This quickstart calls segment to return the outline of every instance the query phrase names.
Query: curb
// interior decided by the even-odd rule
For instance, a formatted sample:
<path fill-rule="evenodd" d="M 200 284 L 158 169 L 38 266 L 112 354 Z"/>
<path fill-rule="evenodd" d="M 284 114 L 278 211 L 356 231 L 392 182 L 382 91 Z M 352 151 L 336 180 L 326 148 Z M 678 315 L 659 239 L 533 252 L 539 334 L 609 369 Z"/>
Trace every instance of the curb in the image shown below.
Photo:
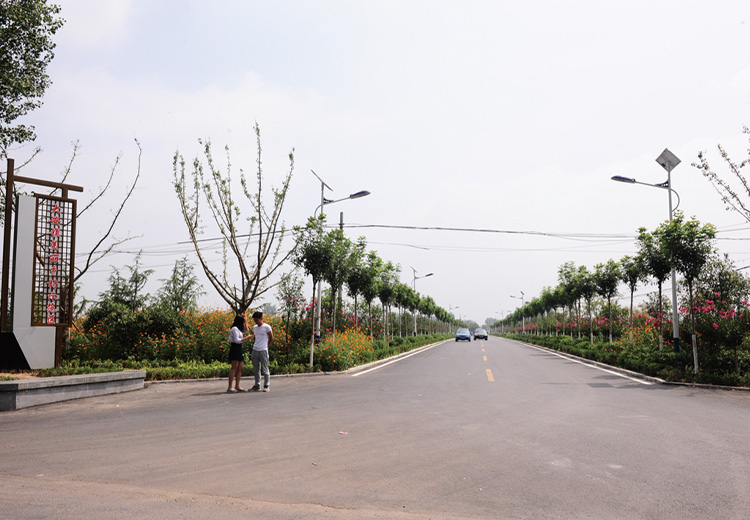
<path fill-rule="evenodd" d="M 703 389 L 729 391 L 750 392 L 750 388 L 746 387 L 737 387 L 721 385 L 713 385 L 701 383 L 694 383 L 667 381 L 662 379 L 621 368 L 584 358 L 571 354 L 546 347 L 513 339 L 503 338 L 520 344 L 529 346 L 570 358 L 588 365 L 599 367 L 631 377 L 647 381 L 658 384 L 673 386 L 678 386 Z"/>
<path fill-rule="evenodd" d="M 360 365 L 353 367 L 341 372 L 318 372 L 287 374 L 272 374 L 270 378 L 312 377 L 319 376 L 333 376 L 350 374 L 369 369 L 400 358 L 404 356 L 420 352 L 422 350 L 432 347 L 450 340 L 443 340 L 438 342 L 422 346 L 397 355 L 371 362 L 364 365 Z M 157 384 L 173 384 L 199 382 L 208 382 L 221 380 L 225 380 L 227 377 L 219 377 L 215 378 L 191 379 L 158 380 L 145 381 L 145 386 Z M 243 377 L 253 377 L 251 375 Z"/>
<path fill-rule="evenodd" d="M 226 377 L 217 377 L 213 378 L 193 379 L 180 379 L 158 380 L 145 381 L 145 386 L 149 386 L 155 384 L 168 384 L 189 383 L 202 382 L 223 381 L 227 379 Z M 344 372 L 311 372 L 309 373 L 283 374 L 273 374 L 269 377 L 273 378 L 309 377 L 314 376 L 339 375 Z M 243 377 L 245 378 L 252 377 L 252 374 Z"/>
<path fill-rule="evenodd" d="M 378 366 L 398 359 L 405 356 L 417 353 L 428 348 L 430 348 L 450 340 L 442 340 L 437 342 L 429 344 L 404 352 L 400 354 L 379 360 L 374 361 L 366 364 L 353 367 L 342 372 L 338 372 L 335 374 L 350 374 L 370 369 Z"/>

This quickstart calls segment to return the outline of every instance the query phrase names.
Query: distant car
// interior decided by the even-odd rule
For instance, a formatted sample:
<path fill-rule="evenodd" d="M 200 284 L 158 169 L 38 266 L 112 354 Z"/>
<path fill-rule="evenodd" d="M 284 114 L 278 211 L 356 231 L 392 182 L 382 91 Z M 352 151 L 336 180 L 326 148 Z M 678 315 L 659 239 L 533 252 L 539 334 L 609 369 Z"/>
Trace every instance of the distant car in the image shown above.
<path fill-rule="evenodd" d="M 461 341 L 471 341 L 471 335 L 469 329 L 465 328 L 460 328 L 456 331 L 456 335 L 455 338 L 456 342 Z"/>
<path fill-rule="evenodd" d="M 474 332 L 474 338 L 475 340 L 480 339 L 488 340 L 488 334 L 486 330 L 481 328 L 477 328 Z"/>

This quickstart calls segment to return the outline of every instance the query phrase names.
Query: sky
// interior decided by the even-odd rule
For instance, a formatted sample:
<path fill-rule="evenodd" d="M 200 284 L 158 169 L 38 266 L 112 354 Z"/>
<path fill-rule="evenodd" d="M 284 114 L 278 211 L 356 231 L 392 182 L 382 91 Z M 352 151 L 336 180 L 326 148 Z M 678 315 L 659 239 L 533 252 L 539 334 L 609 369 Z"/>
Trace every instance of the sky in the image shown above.
<path fill-rule="evenodd" d="M 117 238 L 133 237 L 83 277 L 82 294 L 92 300 L 105 289 L 113 267 L 132 265 L 139 250 L 143 267 L 155 270 L 146 289 L 154 294 L 180 257 L 194 259 L 172 184 L 172 160 L 177 151 L 190 163 L 201 151 L 198 139 L 211 139 L 219 166 L 225 163 L 221 149 L 229 146 L 233 171 L 254 174 L 256 155 L 254 124 L 260 125 L 266 183 L 277 185 L 289 169 L 288 152 L 295 150 L 294 174 L 282 217 L 288 227 L 304 224 L 320 203 L 320 185 L 312 169 L 334 190 L 325 196 L 335 200 L 364 189 L 372 195 L 326 206 L 329 222 L 337 224 L 342 211 L 349 238 L 363 236 L 382 259 L 401 265 L 400 279 L 459 317 L 479 322 L 504 316 L 548 287 L 558 285 L 557 268 L 568 260 L 592 269 L 596 264 L 637 252 L 635 236 L 639 226 L 652 230 L 669 217 L 667 191 L 610 181 L 617 174 L 648 183 L 664 182 L 667 173 L 654 159 L 667 147 L 683 162 L 672 171 L 673 188 L 680 194 L 680 210 L 718 228 L 717 248 L 741 266 L 750 265 L 750 224 L 739 215 L 725 210 L 718 195 L 693 164 L 702 151 L 719 174 L 731 178 L 716 148 L 720 143 L 738 161 L 748 157 L 748 139 L 741 131 L 750 119 L 750 3 L 740 0 L 526 1 L 476 0 L 342 1 L 57 0 L 66 23 L 56 36 L 55 57 L 48 70 L 52 83 L 41 107 L 22 121 L 36 126 L 37 142 L 15 148 L 10 154 L 19 165 L 39 146 L 43 151 L 18 174 L 58 181 L 77 140 L 81 148 L 67 182 L 85 187 L 78 200 L 89 201 L 122 154 L 108 201 L 79 221 L 78 252 L 95 243 L 136 172 L 141 143 L 141 180 L 113 233 Z M 224 306 L 205 281 L 202 306 Z M 640 299 L 657 288 L 649 284 L 637 290 Z M 263 302 L 276 303 L 273 290 Z"/>

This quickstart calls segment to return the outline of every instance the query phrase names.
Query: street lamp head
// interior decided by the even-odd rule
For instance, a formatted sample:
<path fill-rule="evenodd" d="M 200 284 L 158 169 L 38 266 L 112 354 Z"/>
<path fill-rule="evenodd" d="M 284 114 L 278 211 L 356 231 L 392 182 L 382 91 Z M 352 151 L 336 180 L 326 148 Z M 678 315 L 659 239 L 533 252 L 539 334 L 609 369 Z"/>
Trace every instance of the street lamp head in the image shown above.
<path fill-rule="evenodd" d="M 430 274 L 426 274 L 424 277 L 434 276 L 432 275 L 435 273 L 428 273 Z"/>
<path fill-rule="evenodd" d="M 351 199 L 355 199 L 363 197 L 370 195 L 370 192 L 366 190 L 362 190 L 348 196 Z"/>
<path fill-rule="evenodd" d="M 611 180 L 619 182 L 628 183 L 635 183 L 637 179 L 617 175 L 612 177 L 611 176 Z"/>

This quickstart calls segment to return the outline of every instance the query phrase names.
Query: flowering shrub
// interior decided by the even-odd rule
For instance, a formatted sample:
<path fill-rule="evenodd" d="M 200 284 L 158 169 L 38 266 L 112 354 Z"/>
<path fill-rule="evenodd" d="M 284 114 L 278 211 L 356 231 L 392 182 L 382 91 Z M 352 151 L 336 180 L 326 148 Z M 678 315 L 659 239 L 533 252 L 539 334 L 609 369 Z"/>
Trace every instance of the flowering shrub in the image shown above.
<path fill-rule="evenodd" d="M 317 348 L 317 357 L 323 371 L 340 371 L 373 359 L 374 349 L 369 337 L 362 330 L 355 328 L 351 328 L 333 335 L 325 336 Z"/>
<path fill-rule="evenodd" d="M 179 313 L 152 308 L 134 312 L 116 305 L 98 311 L 98 314 L 80 317 L 73 325 L 63 357 L 68 360 L 76 359 L 81 361 L 101 359 L 120 360 L 131 358 L 141 360 L 191 360 L 208 362 L 215 361 L 226 361 L 228 356 L 227 336 L 234 315 L 228 310 L 205 310 Z"/>
<path fill-rule="evenodd" d="M 710 298 L 694 297 L 692 308 L 695 315 L 697 341 L 699 350 L 699 356 L 702 367 L 711 371 L 724 374 L 746 372 L 750 371 L 750 356 L 748 352 L 748 335 L 750 331 L 750 304 L 746 300 L 735 306 L 721 298 L 721 294 L 717 292 Z M 680 307 L 680 312 L 687 317 L 690 312 L 690 308 Z M 690 346 L 689 327 L 684 327 L 688 341 Z M 690 323 L 686 317 L 684 323 Z"/>
<path fill-rule="evenodd" d="M 100 367 L 101 363 L 128 364 L 129 368 L 142 364 L 149 369 L 149 377 L 155 379 L 192 374 L 207 374 L 228 373 L 228 333 L 234 317 L 233 312 L 223 309 L 207 309 L 178 313 L 160 308 L 149 308 L 135 312 L 119 304 L 104 301 L 88 315 L 78 318 L 71 329 L 62 357 L 70 370 L 87 370 L 93 365 Z M 416 347 L 430 341 L 444 338 L 421 335 L 417 338 L 391 338 L 390 342 L 376 335 L 382 327 L 379 321 L 373 320 L 375 340 L 370 337 L 369 320 L 359 320 L 359 327 L 353 317 L 342 314 L 335 334 L 331 328 L 324 329 L 321 342 L 315 349 L 315 366 L 312 370 L 309 365 L 312 314 L 308 313 L 300 319 L 285 320 L 282 316 L 266 316 L 265 321 L 270 324 L 274 332 L 269 365 L 273 373 L 296 373 L 316 370 L 337 371 Z M 249 366 L 249 352 L 252 347 L 252 339 L 244 343 L 246 366 Z M 323 327 L 331 324 L 324 315 Z M 304 311 L 312 310 L 310 305 Z"/>

